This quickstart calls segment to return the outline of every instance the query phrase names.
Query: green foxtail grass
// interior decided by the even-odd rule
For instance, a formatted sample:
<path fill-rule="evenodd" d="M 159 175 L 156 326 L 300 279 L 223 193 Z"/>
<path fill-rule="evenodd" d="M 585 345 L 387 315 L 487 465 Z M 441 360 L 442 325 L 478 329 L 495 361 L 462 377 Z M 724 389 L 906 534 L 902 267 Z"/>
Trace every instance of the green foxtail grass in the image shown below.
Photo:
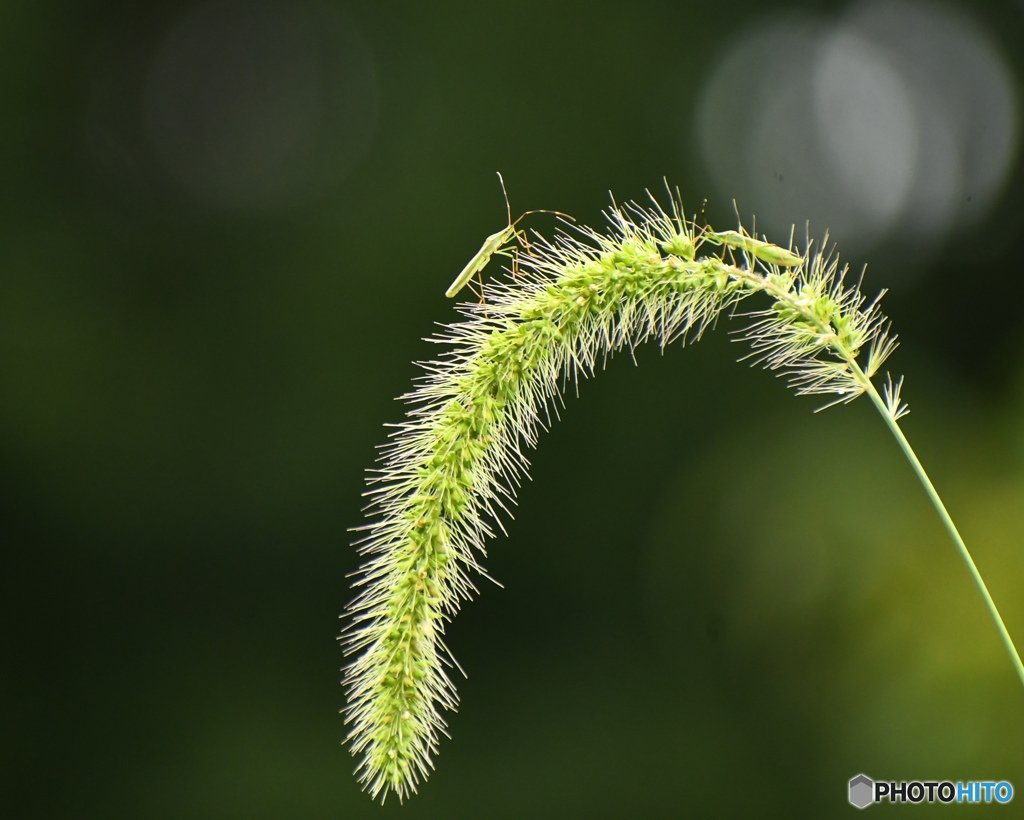
<path fill-rule="evenodd" d="M 367 558 L 354 584 L 358 590 L 342 640 L 352 659 L 346 670 L 348 741 L 359 760 L 357 774 L 372 797 L 407 797 L 430 772 L 446 724 L 440 712 L 458 704 L 450 672 L 458 667 L 443 640 L 445 624 L 474 592 L 486 540 L 494 535 L 527 467 L 522 447 L 535 445 L 539 429 L 547 426 L 565 385 L 590 374 L 611 354 L 653 338 L 661 347 L 698 338 L 725 312 L 747 319 L 744 335 L 756 360 L 785 376 L 797 394 L 824 394 L 829 407 L 868 394 L 896 437 L 963 556 L 1024 683 L 1024 667 L 965 545 L 897 423 L 908 410 L 900 396 L 901 380 L 888 379 L 881 394 L 871 380 L 897 345 L 876 299 L 867 301 L 834 254 L 809 242 L 802 253 L 738 231 L 715 232 L 684 217 L 677 191 L 668 208 L 630 204 L 607 211 L 611 230 L 602 234 L 585 227 L 532 243 L 519 256 L 519 275 L 507 282 L 488 284 L 484 303 L 460 305 L 463 318 L 433 340 L 449 347 L 444 356 L 425 364 L 421 383 L 405 397 L 410 406 L 406 420 L 397 425 L 370 481 L 370 520 L 358 545 Z M 737 314 L 738 303 L 756 295 L 762 302 L 755 310 Z"/>

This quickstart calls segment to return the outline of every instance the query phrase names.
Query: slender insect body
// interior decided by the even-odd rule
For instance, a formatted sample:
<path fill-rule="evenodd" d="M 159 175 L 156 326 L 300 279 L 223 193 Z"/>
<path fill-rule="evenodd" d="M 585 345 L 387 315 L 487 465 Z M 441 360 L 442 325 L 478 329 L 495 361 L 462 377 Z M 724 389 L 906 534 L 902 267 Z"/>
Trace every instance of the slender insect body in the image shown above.
<path fill-rule="evenodd" d="M 487 237 L 480 249 L 469 261 L 445 292 L 446 297 L 452 298 L 458 294 L 475 275 L 481 273 L 495 254 L 516 255 L 516 249 L 508 250 L 504 247 L 513 239 L 519 239 L 524 245 L 528 245 L 524 232 L 516 230 L 516 225 L 528 214 L 544 212 L 568 216 L 557 211 L 540 209 L 524 212 L 515 221 L 511 221 L 511 211 L 503 180 L 499 171 L 498 175 L 505 198 L 509 222 L 505 228 Z"/>
<path fill-rule="evenodd" d="M 712 243 L 744 251 L 764 262 L 781 267 L 796 267 L 804 265 L 804 259 L 791 251 L 776 245 L 754 238 L 733 230 L 720 232 L 704 231 L 703 239 Z"/>
<path fill-rule="evenodd" d="M 446 291 L 446 297 L 451 298 L 458 294 L 471 278 L 485 268 L 494 254 L 499 253 L 508 253 L 502 249 L 508 242 L 518 235 L 515 226 L 519 220 L 514 223 L 511 223 L 500 231 L 488 237 L 479 250 L 456 278 Z"/>

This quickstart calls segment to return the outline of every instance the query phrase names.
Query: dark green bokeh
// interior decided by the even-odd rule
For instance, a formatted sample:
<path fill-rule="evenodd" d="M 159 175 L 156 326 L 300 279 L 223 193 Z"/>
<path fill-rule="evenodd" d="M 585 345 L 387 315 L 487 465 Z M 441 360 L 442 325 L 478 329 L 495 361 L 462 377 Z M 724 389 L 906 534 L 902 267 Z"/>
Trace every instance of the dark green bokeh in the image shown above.
<path fill-rule="evenodd" d="M 0 524 L 9 611 L 2 667 L 5 816 L 24 818 L 173 818 L 834 816 L 846 811 L 846 780 L 861 771 L 887 778 L 1007 779 L 1024 789 L 1024 696 L 965 571 L 880 422 L 865 403 L 817 415 L 768 374 L 732 364 L 743 352 L 722 330 L 690 349 L 620 355 L 568 405 L 537 453 L 508 538 L 493 542 L 487 567 L 505 589 L 487 584 L 451 627 L 449 643 L 469 673 L 434 775 L 412 802 L 379 808 L 358 790 L 343 739 L 337 617 L 351 595 L 346 577 L 359 563 L 346 528 L 360 525 L 364 474 L 417 369 L 437 348 L 419 340 L 456 316 L 443 288 L 506 214 L 493 172 L 503 171 L 514 211 L 557 207 L 596 227 L 609 190 L 625 201 L 672 180 L 695 208 L 711 191 L 687 122 L 702 71 L 744 19 L 771 7 L 658 2 L 345 4 L 374 57 L 378 98 L 372 138 L 342 181 L 321 197 L 250 214 L 202 204 L 167 183 L 143 150 L 98 152 L 125 160 L 116 173 L 96 157 L 108 110 L 96 107 L 96 78 L 142 64 L 123 57 L 126 42 L 142 53 L 191 5 L 6 1 L 0 9 L 0 155 L 4 161 L 0 255 Z M 1019 585 L 1024 576 L 1024 362 L 1017 285 L 1024 206 L 1017 169 L 990 220 L 999 230 L 954 237 L 916 282 L 886 299 L 903 344 L 891 367 L 907 375 L 907 430 L 969 543 L 1014 636 L 1024 641 Z M 996 1 L 980 7 L 981 20 L 1020 46 L 1021 9 Z M 732 223 L 731 202 L 719 194 L 706 208 L 712 225 Z M 869 274 L 868 292 L 888 284 Z"/>

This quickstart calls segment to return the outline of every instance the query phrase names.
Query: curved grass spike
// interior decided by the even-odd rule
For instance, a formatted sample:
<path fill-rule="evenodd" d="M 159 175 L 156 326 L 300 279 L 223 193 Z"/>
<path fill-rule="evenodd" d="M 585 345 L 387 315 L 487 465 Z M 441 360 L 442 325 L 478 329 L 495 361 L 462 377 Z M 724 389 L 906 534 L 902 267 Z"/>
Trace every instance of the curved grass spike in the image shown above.
<path fill-rule="evenodd" d="M 482 572 L 478 561 L 527 467 L 522 447 L 533 445 L 565 383 L 592 374 L 610 353 L 654 338 L 660 346 L 697 337 L 748 296 L 762 300 L 743 331 L 757 360 L 786 377 L 797 393 L 829 395 L 827 406 L 867 394 L 897 438 L 969 568 L 1023 683 L 1024 668 L 974 562 L 896 421 L 908 411 L 900 397 L 901 380 L 886 383 L 884 399 L 870 380 L 897 345 L 875 300 L 867 302 L 857 286 L 848 285 L 836 256 L 808 248 L 803 255 L 736 230 L 717 233 L 683 217 L 677 191 L 669 207 L 613 206 L 607 213 L 611 228 L 605 235 L 583 227 L 534 244 L 520 261 L 524 273 L 518 279 L 489 286 L 490 305 L 460 305 L 463 318 L 435 340 L 450 347 L 445 355 L 424 365 L 425 380 L 405 397 L 412 407 L 387 444 L 368 493 L 371 513 L 359 548 L 368 557 L 354 584 L 358 590 L 342 640 L 353 659 L 346 669 L 348 740 L 358 759 L 357 774 L 372 797 L 409 796 L 430 772 L 445 725 L 440 709 L 454 709 L 457 699 L 448 671 L 456 666 L 443 641 L 444 625 L 475 590 L 473 577 Z"/>

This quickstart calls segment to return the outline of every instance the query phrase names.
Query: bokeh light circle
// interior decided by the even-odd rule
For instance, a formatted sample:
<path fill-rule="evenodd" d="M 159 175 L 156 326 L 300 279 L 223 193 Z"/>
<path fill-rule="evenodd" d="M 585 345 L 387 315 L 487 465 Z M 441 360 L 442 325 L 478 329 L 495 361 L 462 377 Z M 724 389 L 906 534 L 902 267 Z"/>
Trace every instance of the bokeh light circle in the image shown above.
<path fill-rule="evenodd" d="M 701 152 L 718 190 L 739 203 L 742 214 L 757 213 L 759 229 L 778 234 L 809 221 L 813 232 L 828 230 L 847 249 L 856 245 L 860 250 L 888 239 L 918 247 L 932 245 L 955 225 L 966 226 L 983 218 L 1006 181 L 1018 147 L 1018 100 L 1011 72 L 994 40 L 962 11 L 939 3 L 867 1 L 855 4 L 836 20 L 789 14 L 741 33 L 711 70 L 700 92 L 695 123 Z"/>

